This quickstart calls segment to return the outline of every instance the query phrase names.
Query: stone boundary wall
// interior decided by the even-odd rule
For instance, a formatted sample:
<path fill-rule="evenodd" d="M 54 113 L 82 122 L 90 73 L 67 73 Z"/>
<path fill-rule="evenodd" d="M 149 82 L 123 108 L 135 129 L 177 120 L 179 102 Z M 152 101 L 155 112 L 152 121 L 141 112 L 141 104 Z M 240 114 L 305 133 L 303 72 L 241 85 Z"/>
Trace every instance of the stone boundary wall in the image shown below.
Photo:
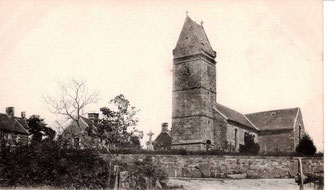
<path fill-rule="evenodd" d="M 228 178 L 237 175 L 242 174 L 242 176 L 246 174 L 246 178 L 293 178 L 298 172 L 298 157 L 284 157 L 262 156 L 233 156 L 211 155 L 157 155 L 135 154 L 121 154 L 112 159 L 121 160 L 125 162 L 128 162 L 139 159 L 143 159 L 147 156 L 152 156 L 154 163 L 158 164 L 167 173 L 169 177 L 189 177 L 197 178 L 201 177 L 210 178 Z M 300 157 L 302 160 L 304 173 L 318 173 L 323 172 L 324 166 L 323 157 Z"/>

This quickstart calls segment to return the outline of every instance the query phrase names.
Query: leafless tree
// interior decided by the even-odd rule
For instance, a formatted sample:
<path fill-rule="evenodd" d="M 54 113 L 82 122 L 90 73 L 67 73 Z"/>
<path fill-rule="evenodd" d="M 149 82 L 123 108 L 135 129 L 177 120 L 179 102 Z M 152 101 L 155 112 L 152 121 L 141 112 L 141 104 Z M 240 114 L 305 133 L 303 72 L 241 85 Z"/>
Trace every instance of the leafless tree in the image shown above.
<path fill-rule="evenodd" d="M 79 123 L 80 117 L 86 114 L 85 109 L 86 106 L 92 103 L 96 103 L 99 98 L 99 91 L 89 92 L 85 80 L 79 80 L 73 79 L 68 83 L 58 82 L 59 89 L 58 90 L 58 94 L 55 96 L 48 95 L 44 97 L 45 102 L 47 103 L 51 112 L 55 114 L 64 116 L 65 118 L 76 122 L 79 128 L 81 123 Z"/>

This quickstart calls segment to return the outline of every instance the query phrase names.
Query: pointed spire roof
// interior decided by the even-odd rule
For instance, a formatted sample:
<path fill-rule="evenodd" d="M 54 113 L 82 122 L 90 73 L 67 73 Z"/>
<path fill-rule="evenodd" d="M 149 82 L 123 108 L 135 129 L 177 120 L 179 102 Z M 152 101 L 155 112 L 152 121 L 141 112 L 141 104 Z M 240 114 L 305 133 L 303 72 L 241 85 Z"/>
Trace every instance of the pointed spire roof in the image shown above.
<path fill-rule="evenodd" d="M 174 50 L 174 56 L 177 58 L 201 53 L 205 53 L 211 57 L 211 58 L 215 58 L 216 57 L 216 53 L 212 48 L 205 32 L 203 26 L 198 24 L 194 21 L 187 15 L 181 32 L 178 41 Z"/>

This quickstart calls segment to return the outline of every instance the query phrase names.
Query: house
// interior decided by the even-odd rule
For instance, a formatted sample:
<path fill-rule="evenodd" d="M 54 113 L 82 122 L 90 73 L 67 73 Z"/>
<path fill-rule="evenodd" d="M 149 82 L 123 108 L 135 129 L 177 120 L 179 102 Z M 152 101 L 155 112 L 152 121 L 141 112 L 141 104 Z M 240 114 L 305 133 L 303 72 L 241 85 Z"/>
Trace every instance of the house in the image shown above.
<path fill-rule="evenodd" d="M 161 127 L 161 131 L 159 135 L 156 138 L 153 143 L 154 149 L 155 150 L 170 150 L 171 148 L 171 140 L 172 142 L 171 132 L 172 131 L 168 130 L 168 123 L 162 123 Z"/>
<path fill-rule="evenodd" d="M 26 121 L 26 117 L 25 112 L 21 112 L 21 117 L 15 117 L 14 107 L 7 107 L 6 109 L 6 113 L 0 113 L 0 139 L 4 139 L 10 142 L 17 142 L 23 145 L 28 145 L 29 141 L 29 133 L 28 129 L 29 129 L 28 125 Z"/>
<path fill-rule="evenodd" d="M 99 114 L 97 113 L 88 113 L 88 118 L 86 118 L 82 116 L 80 116 L 79 121 L 79 127 L 76 121 L 71 121 L 71 122 L 64 130 L 60 136 L 64 143 L 68 146 L 72 146 L 78 148 L 82 148 L 86 145 L 89 145 L 90 141 L 94 140 L 93 139 L 87 135 L 86 130 L 89 126 L 94 126 L 99 118 Z"/>
<path fill-rule="evenodd" d="M 275 151 L 279 151 L 290 152 L 294 151 L 304 133 L 304 128 L 301 110 L 298 108 L 268 111 L 258 113 L 244 114 L 218 103 L 216 99 L 216 53 L 211 46 L 202 24 L 198 24 L 187 15 L 175 48 L 173 51 L 173 78 L 172 101 L 172 124 L 171 135 L 172 139 L 171 146 L 172 149 L 200 150 L 217 149 L 236 152 L 239 151 L 239 146 L 244 144 L 244 138 L 246 133 L 254 136 L 255 141 L 259 143 L 262 151 L 268 152 Z"/>

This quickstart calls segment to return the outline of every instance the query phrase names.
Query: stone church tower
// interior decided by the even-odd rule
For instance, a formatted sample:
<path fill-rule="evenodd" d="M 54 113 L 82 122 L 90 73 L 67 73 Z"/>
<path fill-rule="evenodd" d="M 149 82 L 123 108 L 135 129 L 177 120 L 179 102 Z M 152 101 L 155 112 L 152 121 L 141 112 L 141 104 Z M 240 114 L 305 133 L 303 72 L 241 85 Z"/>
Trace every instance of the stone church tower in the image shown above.
<path fill-rule="evenodd" d="M 208 145 L 212 144 L 214 139 L 214 112 L 213 107 L 216 102 L 216 53 L 212 48 L 205 33 L 203 26 L 196 23 L 187 15 L 176 46 L 173 52 L 173 81 L 172 136 L 172 148 L 175 149 L 200 150 L 205 150 Z"/>

